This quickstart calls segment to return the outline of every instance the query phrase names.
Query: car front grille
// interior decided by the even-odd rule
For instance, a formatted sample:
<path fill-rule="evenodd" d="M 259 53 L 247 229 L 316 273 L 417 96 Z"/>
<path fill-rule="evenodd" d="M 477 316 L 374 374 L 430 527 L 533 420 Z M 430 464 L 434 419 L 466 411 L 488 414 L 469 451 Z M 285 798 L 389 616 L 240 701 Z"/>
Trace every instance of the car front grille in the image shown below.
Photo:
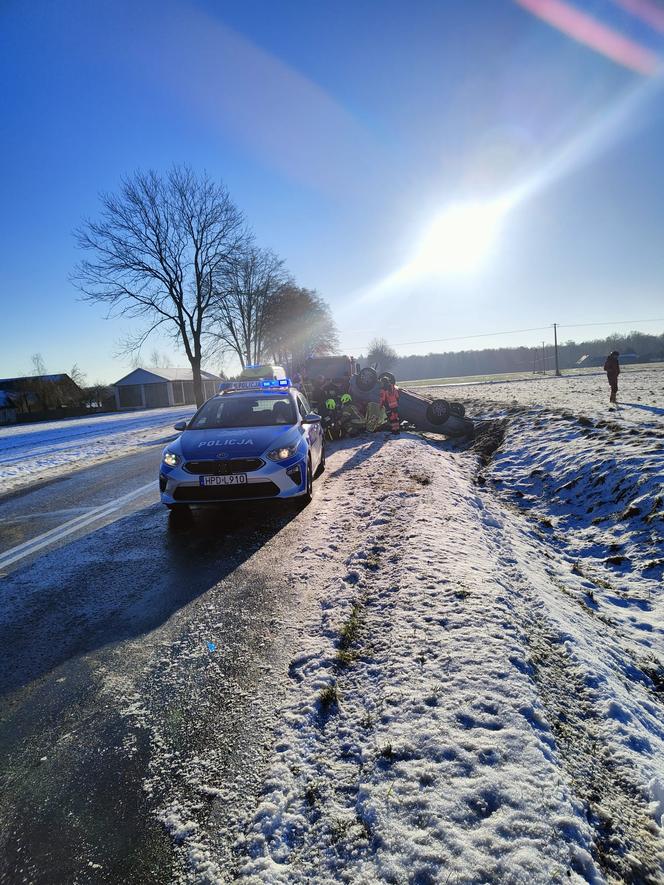
<path fill-rule="evenodd" d="M 265 462 L 259 458 L 235 458 L 231 459 L 210 460 L 190 461 L 184 464 L 184 468 L 187 472 L 198 475 L 228 475 L 242 473 L 248 473 L 259 469 L 264 466 Z"/>
<path fill-rule="evenodd" d="M 227 486 L 180 486 L 175 489 L 173 495 L 174 500 L 185 502 L 195 502 L 249 499 L 273 497 L 279 494 L 279 487 L 271 482 L 262 482 L 239 485 Z"/>

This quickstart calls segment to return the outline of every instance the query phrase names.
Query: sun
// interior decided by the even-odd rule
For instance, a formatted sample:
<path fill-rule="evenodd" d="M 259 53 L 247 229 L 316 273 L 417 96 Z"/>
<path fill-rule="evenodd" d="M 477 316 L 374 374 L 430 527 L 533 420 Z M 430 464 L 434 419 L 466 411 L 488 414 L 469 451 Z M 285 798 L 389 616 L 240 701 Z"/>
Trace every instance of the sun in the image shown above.
<path fill-rule="evenodd" d="M 480 268 L 489 255 L 495 242 L 506 208 L 502 200 L 489 203 L 468 203 L 453 205 L 436 218 L 424 235 L 414 256 L 405 269 L 409 276 L 463 275 L 472 273 Z"/>

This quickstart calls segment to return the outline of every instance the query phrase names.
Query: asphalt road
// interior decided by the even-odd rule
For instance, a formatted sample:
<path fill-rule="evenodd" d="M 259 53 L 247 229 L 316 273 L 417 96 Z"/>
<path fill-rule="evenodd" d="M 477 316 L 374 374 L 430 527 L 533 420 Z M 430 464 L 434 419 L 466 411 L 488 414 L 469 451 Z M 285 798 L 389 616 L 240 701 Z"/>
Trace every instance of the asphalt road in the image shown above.
<path fill-rule="evenodd" d="M 82 470 L 73 471 L 68 475 L 39 483 L 0 498 L 0 574 L 5 574 L 31 561 L 44 551 L 69 542 L 122 516 L 158 501 L 157 473 L 163 442 L 156 446 L 146 447 L 145 451 L 125 456 Z"/>
<path fill-rule="evenodd" d="M 196 824 L 202 827 L 223 871 L 233 864 L 227 834 L 258 788 L 273 712 L 281 694 L 277 674 L 285 674 L 302 592 L 280 582 L 278 562 L 297 541 L 298 523 L 312 515 L 272 504 L 268 509 L 257 504 L 196 511 L 188 520 L 172 520 L 158 502 L 155 481 L 159 452 L 152 449 L 6 497 L 1 501 L 0 568 L 0 586 L 0 883 L 19 883 L 164 883 L 177 881 L 184 862 L 178 855 L 177 830 L 187 809 L 196 808 Z"/>

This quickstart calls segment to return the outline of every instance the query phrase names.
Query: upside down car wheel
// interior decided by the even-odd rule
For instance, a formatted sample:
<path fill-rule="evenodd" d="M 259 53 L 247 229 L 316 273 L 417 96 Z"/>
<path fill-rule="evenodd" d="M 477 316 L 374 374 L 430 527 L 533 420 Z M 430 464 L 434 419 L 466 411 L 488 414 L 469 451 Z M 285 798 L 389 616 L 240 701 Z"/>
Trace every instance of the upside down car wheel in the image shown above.
<path fill-rule="evenodd" d="M 446 400 L 438 399 L 430 403 L 426 410 L 426 419 L 433 425 L 442 425 L 447 421 L 451 413 L 450 405 Z"/>
<path fill-rule="evenodd" d="M 378 378 L 376 371 L 370 367 L 365 367 L 359 372 L 356 383 L 359 390 L 365 392 L 369 391 L 376 385 Z"/>

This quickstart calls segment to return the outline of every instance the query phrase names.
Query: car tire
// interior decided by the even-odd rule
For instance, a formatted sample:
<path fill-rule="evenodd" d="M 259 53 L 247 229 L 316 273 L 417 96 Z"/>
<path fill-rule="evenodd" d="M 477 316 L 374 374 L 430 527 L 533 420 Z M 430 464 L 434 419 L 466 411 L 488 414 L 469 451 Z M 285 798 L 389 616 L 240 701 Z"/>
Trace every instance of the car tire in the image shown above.
<path fill-rule="evenodd" d="M 426 418 L 429 423 L 435 426 L 439 426 L 445 423 L 448 419 L 451 413 L 450 406 L 448 402 L 442 399 L 438 399 L 431 402 L 426 409 Z"/>
<path fill-rule="evenodd" d="M 464 405 L 460 403 L 455 402 L 449 404 L 449 411 L 450 415 L 456 417 L 461 418 L 465 418 L 465 409 Z"/>
<path fill-rule="evenodd" d="M 313 498 L 313 475 L 311 457 L 309 456 L 307 460 L 306 489 L 304 493 L 296 499 L 297 504 L 300 509 L 304 509 L 309 504 L 310 504 Z"/>
<path fill-rule="evenodd" d="M 367 392 L 373 389 L 377 383 L 378 379 L 376 371 L 371 367 L 364 367 L 359 373 L 356 380 L 356 384 L 358 389 L 363 392 Z"/>
<path fill-rule="evenodd" d="M 325 470 L 326 464 L 326 454 L 324 441 L 323 440 L 322 448 L 321 457 L 316 473 L 316 477 L 320 476 Z"/>

